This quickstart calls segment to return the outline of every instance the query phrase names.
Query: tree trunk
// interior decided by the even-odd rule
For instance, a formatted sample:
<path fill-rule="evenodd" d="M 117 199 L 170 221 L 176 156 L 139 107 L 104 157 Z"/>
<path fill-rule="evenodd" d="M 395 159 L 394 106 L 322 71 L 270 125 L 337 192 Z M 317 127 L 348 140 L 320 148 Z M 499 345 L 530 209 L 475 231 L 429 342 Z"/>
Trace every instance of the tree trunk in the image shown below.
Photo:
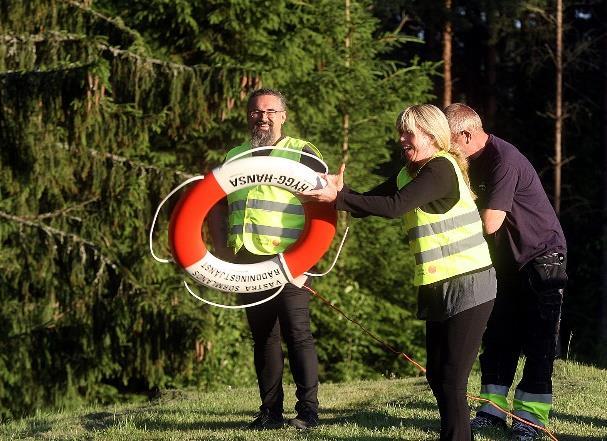
<path fill-rule="evenodd" d="M 562 146 L 563 114 L 562 91 L 563 65 L 562 55 L 563 51 L 563 0 L 556 0 L 556 57 L 555 61 L 556 65 L 556 95 L 555 118 L 555 133 L 554 156 L 554 206 L 557 216 L 560 212 L 561 198 L 561 179 L 562 157 Z"/>
<path fill-rule="evenodd" d="M 350 9 L 351 5 L 350 0 L 345 0 L 345 9 L 346 31 L 345 42 L 345 65 L 348 69 L 351 65 L 350 53 L 351 43 L 351 18 Z M 349 140 L 350 120 L 349 113 L 345 112 L 343 116 L 342 127 L 343 138 L 342 149 L 342 161 L 345 165 L 349 158 Z"/>
<path fill-rule="evenodd" d="M 346 30 L 346 34 L 344 42 L 345 46 L 345 64 L 346 68 L 351 68 L 351 34 L 352 30 L 351 25 L 351 4 L 350 0 L 345 0 L 345 10 Z M 347 111 L 343 114 L 342 123 L 342 164 L 348 164 L 350 153 L 349 148 L 350 126 L 350 116 Z M 339 228 L 343 231 L 347 228 L 348 220 L 347 213 L 343 212 L 339 212 L 338 219 Z"/>
<path fill-rule="evenodd" d="M 601 315 L 600 334 L 604 343 L 603 348 L 607 342 L 607 174 L 603 173 L 603 213 L 602 256 L 603 258 L 602 263 L 603 267 L 602 276 L 601 305 Z M 603 168 L 605 170 L 607 166 L 607 2 L 605 2 L 603 12 L 603 43 L 602 47 L 603 51 L 603 101 L 602 124 L 602 141 L 603 159 L 604 163 Z"/>
<path fill-rule="evenodd" d="M 484 97 L 485 124 L 488 129 L 493 131 L 495 128 L 497 109 L 497 99 L 496 94 L 498 89 L 497 80 L 497 74 L 498 52 L 497 45 L 499 30 L 499 19 L 495 4 L 491 2 L 487 10 L 487 14 L 488 38 L 485 59 L 486 65 L 486 87 Z"/>
<path fill-rule="evenodd" d="M 443 49 L 442 56 L 444 68 L 444 80 L 443 103 L 443 108 L 446 107 L 452 103 L 452 42 L 453 34 L 451 16 L 452 4 L 452 0 L 444 0 L 446 16 L 443 32 Z"/>

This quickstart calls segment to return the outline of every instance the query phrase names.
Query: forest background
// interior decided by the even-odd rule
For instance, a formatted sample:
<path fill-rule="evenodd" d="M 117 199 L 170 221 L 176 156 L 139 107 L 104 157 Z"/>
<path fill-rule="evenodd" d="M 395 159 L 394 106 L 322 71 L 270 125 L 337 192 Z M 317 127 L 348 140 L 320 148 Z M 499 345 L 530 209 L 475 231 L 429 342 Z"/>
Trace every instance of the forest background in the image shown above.
<path fill-rule="evenodd" d="M 559 213 L 569 244 L 569 284 L 564 307 L 561 340 L 561 356 L 602 367 L 607 366 L 607 177 L 607 5 L 603 1 L 519 0 L 258 0 L 0 0 L 0 419 L 22 416 L 41 408 L 85 401 L 114 402 L 131 394 L 152 393 L 160 388 L 195 386 L 203 388 L 254 383 L 251 344 L 243 312 L 205 307 L 183 289 L 184 274 L 173 266 L 157 264 L 149 254 L 147 236 L 156 206 L 169 191 L 189 176 L 207 172 L 219 164 L 228 149 L 246 139 L 245 97 L 261 86 L 285 90 L 291 107 L 285 132 L 311 141 L 322 151 L 332 170 L 347 162 L 347 182 L 359 190 L 368 189 L 400 168 L 394 121 L 399 111 L 412 103 L 464 101 L 479 111 L 489 131 L 514 143 L 534 164 Z M 314 284 L 317 290 L 376 334 L 423 363 L 424 324 L 415 319 L 415 292 L 411 282 L 412 265 L 398 220 L 369 219 L 354 221 L 341 217 L 339 233 L 350 223 L 350 234 L 334 271 Z M 311 307 L 323 382 L 410 375 L 416 372 L 317 301 Z M 162 211 L 155 239 L 156 253 L 167 255 L 168 208 Z M 319 268 L 325 270 L 336 251 L 338 240 Z M 564 45 L 560 53 L 557 35 L 561 28 Z M 220 297 L 201 287 L 202 295 Z"/>

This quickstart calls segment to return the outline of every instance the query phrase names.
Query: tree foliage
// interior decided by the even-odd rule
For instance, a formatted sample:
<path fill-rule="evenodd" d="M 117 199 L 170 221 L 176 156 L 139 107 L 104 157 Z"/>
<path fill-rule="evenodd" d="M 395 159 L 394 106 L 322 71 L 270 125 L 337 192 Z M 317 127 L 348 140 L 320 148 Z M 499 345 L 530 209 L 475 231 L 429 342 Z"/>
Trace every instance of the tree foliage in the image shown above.
<path fill-rule="evenodd" d="M 276 1 L 254 6 L 244 1 L 146 1 L 4 0 L 0 2 L 0 164 L 0 323 L 0 416 L 18 415 L 49 404 L 75 403 L 80 399 L 110 401 L 121 391 L 141 391 L 188 384 L 240 383 L 253 379 L 247 330 L 241 313 L 204 308 L 181 289 L 182 274 L 174 267 L 159 265 L 149 257 L 147 234 L 155 206 L 183 178 L 215 167 L 227 149 L 245 137 L 244 100 L 250 91 L 262 85 L 285 89 L 292 103 L 288 133 L 306 138 L 318 145 L 334 169 L 342 159 L 343 113 L 351 115 L 349 182 L 362 190 L 379 181 L 382 168 L 370 173 L 371 165 L 389 161 L 394 117 L 403 106 L 428 99 L 434 65 L 415 61 L 406 65 L 386 59 L 387 51 L 405 42 L 401 36 L 378 31 L 379 22 L 369 12 L 370 1 L 352 1 L 350 20 L 345 20 L 344 6 L 332 1 Z M 374 220 L 356 224 L 336 270 L 317 284 L 319 289 L 398 346 L 405 345 L 417 354 L 422 342 L 418 324 L 403 325 L 412 315 L 412 288 L 403 276 L 411 270 L 403 246 L 393 244 L 402 237 L 397 223 Z M 314 307 L 314 318 L 324 379 L 336 380 L 406 370 L 326 309 Z M 155 236 L 157 253 L 169 254 L 164 234 Z M 168 212 L 163 214 L 158 230 L 166 232 Z M 347 35 L 352 45 L 343 47 Z"/>
<path fill-rule="evenodd" d="M 549 194 L 552 145 L 553 61 L 553 1 L 453 1 L 451 13 L 444 9 L 444 1 L 286 0 L 251 2 L 243 0 L 0 0 L 0 384 L 0 417 L 19 415 L 50 404 L 64 405 L 82 400 L 113 401 L 121 393 L 187 385 L 241 384 L 254 381 L 248 332 L 242 312 L 208 309 L 190 297 L 181 285 L 183 274 L 173 266 L 159 264 L 150 258 L 146 239 L 153 213 L 160 200 L 181 181 L 218 166 L 228 148 L 246 139 L 245 100 L 250 91 L 263 86 L 285 90 L 291 106 L 285 132 L 317 144 L 333 170 L 347 161 L 346 182 L 357 190 L 367 190 L 399 168 L 393 119 L 405 105 L 433 100 L 432 89 L 442 94 L 436 61 L 441 59 L 441 29 L 448 18 L 453 24 L 453 98 L 479 109 L 489 130 L 515 143 L 538 169 Z M 595 89 L 601 78 L 599 43 L 604 36 L 604 5 L 598 0 L 565 3 L 565 119 L 562 221 L 570 246 L 570 282 L 564 311 L 563 338 L 567 353 L 584 360 L 607 360 L 603 345 L 597 338 L 600 260 L 587 258 L 601 252 L 601 222 L 596 222 L 601 198 L 602 170 L 597 165 L 601 103 Z M 415 293 L 410 283 L 412 267 L 399 222 L 380 219 L 350 220 L 340 220 L 339 235 L 349 223 L 348 239 L 333 272 L 315 282 L 314 288 L 372 332 L 423 362 L 423 324 L 415 318 Z M 313 302 L 313 324 L 321 365 L 321 381 L 410 374 L 412 370 L 330 309 Z M 167 255 L 168 206 L 161 214 L 154 241 L 157 254 Z M 337 242 L 320 266 L 323 271 L 336 254 Z M 201 288 L 204 296 L 217 294 Z"/>

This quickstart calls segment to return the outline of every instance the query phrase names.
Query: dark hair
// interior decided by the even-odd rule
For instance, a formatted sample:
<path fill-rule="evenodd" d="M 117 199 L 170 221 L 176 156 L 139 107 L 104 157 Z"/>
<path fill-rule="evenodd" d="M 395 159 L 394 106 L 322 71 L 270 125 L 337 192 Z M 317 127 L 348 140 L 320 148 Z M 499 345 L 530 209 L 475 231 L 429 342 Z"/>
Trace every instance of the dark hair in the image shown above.
<path fill-rule="evenodd" d="M 287 101 L 283 93 L 278 90 L 266 88 L 262 88 L 256 90 L 251 93 L 248 99 L 247 104 L 247 109 L 249 108 L 251 101 L 255 98 L 259 96 L 269 95 L 277 97 L 280 101 L 282 106 L 283 106 L 283 110 L 287 110 Z"/>

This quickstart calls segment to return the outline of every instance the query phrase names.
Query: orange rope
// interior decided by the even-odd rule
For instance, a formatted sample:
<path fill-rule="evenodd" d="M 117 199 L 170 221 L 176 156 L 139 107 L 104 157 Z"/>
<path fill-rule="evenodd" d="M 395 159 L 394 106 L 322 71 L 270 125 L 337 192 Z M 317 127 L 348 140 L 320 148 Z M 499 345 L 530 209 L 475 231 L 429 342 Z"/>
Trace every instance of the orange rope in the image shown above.
<path fill-rule="evenodd" d="M 303 287 L 312 293 L 312 295 L 337 312 L 345 318 L 345 319 L 358 326 L 362 331 L 389 351 L 397 355 L 417 367 L 422 373 L 426 374 L 426 368 L 421 365 L 412 358 L 406 354 L 397 350 L 376 336 L 357 321 L 346 315 L 343 311 L 310 287 L 304 285 Z M 467 397 L 472 400 L 483 402 L 491 405 L 512 418 L 546 433 L 553 441 L 558 441 L 554 434 L 545 427 L 533 423 L 513 414 L 487 399 L 467 394 Z"/>

